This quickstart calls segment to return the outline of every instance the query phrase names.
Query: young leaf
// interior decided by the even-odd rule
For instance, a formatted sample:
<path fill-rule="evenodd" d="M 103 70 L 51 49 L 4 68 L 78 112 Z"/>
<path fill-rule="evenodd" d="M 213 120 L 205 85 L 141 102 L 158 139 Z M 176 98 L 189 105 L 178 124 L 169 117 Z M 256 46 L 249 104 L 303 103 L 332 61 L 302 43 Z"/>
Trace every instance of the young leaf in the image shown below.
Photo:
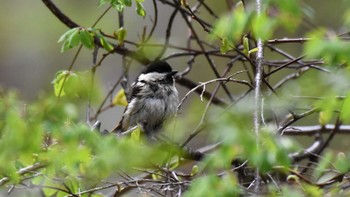
<path fill-rule="evenodd" d="M 132 1 L 130 0 L 123 0 L 123 4 L 126 6 L 131 7 L 132 5 Z"/>
<path fill-rule="evenodd" d="M 151 175 L 153 180 L 159 180 L 163 177 L 157 174 L 154 173 Z"/>
<path fill-rule="evenodd" d="M 127 106 L 128 103 L 127 100 L 124 89 L 120 89 L 115 96 L 112 101 L 112 103 L 114 106 L 117 105 L 123 106 Z"/>
<path fill-rule="evenodd" d="M 334 98 L 327 98 L 324 100 L 319 102 L 320 108 L 321 106 L 321 111 L 320 111 L 318 120 L 321 125 L 325 125 L 329 123 L 332 119 L 334 115 L 334 111 L 337 107 L 338 102 L 337 101 L 334 96 Z"/>
<path fill-rule="evenodd" d="M 214 26 L 212 34 L 216 36 L 217 37 L 225 38 L 231 43 L 235 43 L 240 40 L 241 40 L 243 35 L 248 29 L 251 19 L 252 14 L 251 13 L 247 13 L 242 9 L 235 9 L 235 11 L 228 15 L 222 17 L 218 20 Z"/>
<path fill-rule="evenodd" d="M 125 6 L 124 3 L 124 1 L 120 0 L 107 0 L 109 1 L 111 6 L 117 10 L 118 12 L 122 12 Z"/>
<path fill-rule="evenodd" d="M 80 42 L 79 30 L 77 28 L 76 31 L 75 31 L 68 37 L 68 41 L 71 48 L 72 48 L 78 45 Z"/>
<path fill-rule="evenodd" d="M 198 174 L 199 170 L 198 166 L 196 165 L 195 164 L 192 168 L 191 172 L 191 176 L 194 176 Z"/>
<path fill-rule="evenodd" d="M 249 41 L 246 35 L 244 35 L 242 41 L 243 39 L 243 46 L 244 50 L 243 48 L 243 53 L 248 56 L 249 54 L 248 53 L 250 49 L 249 48 Z"/>
<path fill-rule="evenodd" d="M 114 33 L 115 38 L 117 38 L 119 42 L 119 45 L 122 45 L 123 44 L 125 39 L 127 35 L 127 31 L 122 27 L 120 28 L 115 32 Z"/>
<path fill-rule="evenodd" d="M 137 14 L 143 17 L 145 17 L 146 13 L 146 11 L 145 11 L 143 6 L 142 3 L 141 3 L 138 1 L 136 1 L 136 3 L 137 9 L 136 7 Z"/>
<path fill-rule="evenodd" d="M 79 29 L 77 28 L 73 28 L 62 36 L 61 37 L 59 40 L 59 42 L 65 41 L 64 42 L 62 46 L 61 51 L 62 52 L 64 52 L 78 45 L 80 41 L 79 34 Z"/>
<path fill-rule="evenodd" d="M 113 45 L 110 44 L 103 36 L 99 36 L 101 44 L 104 48 L 105 49 L 110 52 L 111 51 L 114 49 Z"/>
<path fill-rule="evenodd" d="M 93 36 L 88 30 L 84 29 L 83 29 L 79 31 L 80 39 L 81 42 L 85 47 L 90 49 L 94 47 L 94 41 Z"/>
<path fill-rule="evenodd" d="M 136 129 L 131 133 L 131 139 L 136 142 L 140 142 L 140 138 L 141 130 L 139 124 Z"/>
<path fill-rule="evenodd" d="M 230 47 L 230 46 L 227 39 L 225 38 L 224 38 L 220 41 L 222 42 L 222 46 L 220 47 L 220 51 L 223 55 L 224 54 L 228 51 L 232 49 L 232 47 Z"/>
<path fill-rule="evenodd" d="M 65 41 L 69 36 L 70 38 L 70 36 L 73 32 L 77 31 L 77 28 L 73 28 L 71 29 L 66 32 L 59 38 L 58 43 Z"/>
<path fill-rule="evenodd" d="M 54 86 L 54 90 L 55 96 L 64 96 L 65 94 L 64 90 L 63 89 L 64 81 L 66 80 L 65 78 L 69 76 L 67 76 L 69 72 L 70 71 L 63 70 L 65 71 L 58 71 L 56 74 L 55 78 L 52 82 Z"/>
<path fill-rule="evenodd" d="M 258 48 L 256 47 L 248 51 L 248 55 L 249 57 L 251 53 L 256 53 L 258 50 Z"/>
<path fill-rule="evenodd" d="M 71 48 L 69 42 L 66 40 L 63 44 L 61 48 L 61 53 L 65 52 L 66 51 Z"/>

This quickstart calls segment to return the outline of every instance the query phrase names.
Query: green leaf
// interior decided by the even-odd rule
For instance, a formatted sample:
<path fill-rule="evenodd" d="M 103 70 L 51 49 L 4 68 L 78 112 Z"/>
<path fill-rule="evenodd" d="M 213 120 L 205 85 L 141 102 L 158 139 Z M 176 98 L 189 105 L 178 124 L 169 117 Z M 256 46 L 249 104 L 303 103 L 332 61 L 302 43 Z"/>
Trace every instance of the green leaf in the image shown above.
<path fill-rule="evenodd" d="M 81 42 L 85 47 L 90 49 L 94 47 L 94 38 L 92 34 L 87 30 L 85 29 L 83 29 L 79 31 L 80 36 L 80 40 Z"/>
<path fill-rule="evenodd" d="M 299 0 L 271 0 L 272 4 L 271 6 L 277 7 L 278 11 L 275 17 L 274 17 L 278 22 L 281 26 L 285 27 L 286 29 L 290 31 L 294 31 L 297 27 L 302 19 L 302 15 L 301 8 L 305 6 L 300 5 Z"/>
<path fill-rule="evenodd" d="M 239 1 L 235 4 L 235 8 L 234 8 L 237 12 L 237 10 L 242 11 L 244 11 L 245 10 L 243 2 L 241 0 Z"/>
<path fill-rule="evenodd" d="M 333 160 L 333 154 L 330 152 L 326 152 L 324 156 L 322 158 L 319 163 L 316 167 L 316 168 L 313 172 L 313 177 L 315 177 L 317 179 L 322 175 L 331 164 Z"/>
<path fill-rule="evenodd" d="M 122 1 L 120 0 L 111 0 L 111 6 L 116 9 L 117 9 L 118 12 L 122 12 L 124 8 L 124 5 Z"/>
<path fill-rule="evenodd" d="M 130 0 L 123 0 L 123 4 L 126 6 L 131 7 L 132 5 L 132 1 Z"/>
<path fill-rule="evenodd" d="M 80 42 L 79 30 L 78 29 L 72 33 L 68 38 L 69 46 L 72 48 L 78 45 Z"/>
<path fill-rule="evenodd" d="M 117 105 L 121 106 L 125 106 L 123 107 L 127 106 L 128 102 L 127 101 L 126 95 L 124 89 L 120 89 L 116 95 L 114 97 L 112 101 L 113 106 Z"/>
<path fill-rule="evenodd" d="M 136 129 L 133 131 L 132 131 L 131 135 L 131 139 L 135 142 L 140 142 L 140 140 L 141 130 L 139 124 Z"/>
<path fill-rule="evenodd" d="M 137 14 L 143 17 L 147 16 L 146 15 L 146 11 L 145 11 L 143 6 L 141 2 L 137 1 L 136 0 L 136 5 L 137 7 L 136 8 Z"/>
<path fill-rule="evenodd" d="M 52 181 L 47 178 L 46 177 L 44 184 L 47 187 L 43 187 L 42 192 L 43 192 L 45 196 L 52 196 L 56 195 L 59 191 L 58 189 L 64 189 L 62 190 L 66 189 L 62 185 L 57 182 Z"/>
<path fill-rule="evenodd" d="M 61 37 L 58 42 L 63 42 L 62 49 L 61 47 L 61 52 L 64 52 L 76 46 L 80 43 L 79 30 L 79 28 L 73 28 L 67 32 L 62 36 Z"/>
<path fill-rule="evenodd" d="M 302 190 L 303 189 L 305 195 L 303 196 L 315 197 L 324 196 L 324 192 L 320 187 L 313 185 L 307 184 L 303 184 Z"/>
<path fill-rule="evenodd" d="M 80 76 L 79 76 L 75 73 L 71 71 L 70 71 L 68 75 L 67 76 L 66 81 L 63 88 L 64 88 L 64 91 L 67 96 L 78 96 L 83 86 L 83 85 L 80 80 Z"/>
<path fill-rule="evenodd" d="M 54 90 L 55 96 L 59 97 L 60 96 L 64 96 L 65 94 L 63 87 L 64 83 L 66 79 L 64 78 L 68 77 L 69 73 L 70 72 L 65 70 L 63 71 L 58 71 L 56 74 L 55 78 L 52 82 L 54 86 Z"/>
<path fill-rule="evenodd" d="M 197 175 L 199 171 L 199 169 L 197 165 L 195 165 L 192 167 L 191 174 L 189 175 L 193 176 Z"/>
<path fill-rule="evenodd" d="M 339 152 L 337 155 L 336 159 L 335 164 L 334 163 L 336 169 L 342 173 L 347 173 L 349 169 L 349 159 L 345 154 L 344 152 Z"/>
<path fill-rule="evenodd" d="M 97 92 L 92 92 L 89 88 L 91 85 L 91 76 L 86 72 L 75 73 L 71 71 L 63 70 L 65 71 L 58 71 L 56 74 L 55 79 L 51 82 L 53 83 L 55 96 L 67 96 L 71 99 L 77 99 L 88 98 L 90 94 L 93 97 L 89 97 L 94 100 L 96 99 L 94 95 L 95 94 L 97 94 Z"/>
<path fill-rule="evenodd" d="M 152 176 L 152 180 L 161 180 L 162 176 L 158 174 L 152 173 L 151 178 Z"/>
<path fill-rule="evenodd" d="M 260 38 L 264 40 L 266 40 L 272 37 L 273 33 L 277 23 L 276 24 L 276 19 L 269 17 L 265 14 L 260 14 L 253 18 L 252 25 L 253 34 L 255 38 Z"/>
<path fill-rule="evenodd" d="M 229 43 L 227 39 L 225 38 L 224 38 L 221 40 L 222 44 L 220 48 L 220 52 L 223 54 L 226 54 L 229 50 L 233 49 L 232 48 Z"/>
<path fill-rule="evenodd" d="M 253 13 L 247 13 L 243 10 L 245 9 L 238 8 L 229 14 L 227 15 L 222 17 L 215 23 L 212 35 L 214 35 L 214 38 L 219 37 L 228 41 L 228 43 L 234 43 L 232 44 L 234 47 L 235 43 L 240 42 L 244 33 L 248 30 L 252 14 Z"/>
<path fill-rule="evenodd" d="M 320 111 L 319 114 L 318 120 L 319 124 L 323 126 L 327 124 L 331 119 L 333 115 L 332 116 L 332 111 L 330 114 L 329 111 Z"/>
<path fill-rule="evenodd" d="M 258 48 L 256 47 L 248 51 L 248 56 L 250 56 L 250 54 L 258 52 Z"/>
<path fill-rule="evenodd" d="M 346 97 L 342 105 L 341 116 L 340 116 L 342 121 L 345 122 L 349 122 L 350 118 L 350 91 L 346 96 Z"/>
<path fill-rule="evenodd" d="M 318 120 L 321 125 L 325 125 L 329 123 L 332 119 L 334 116 L 334 112 L 337 108 L 338 104 L 338 102 L 335 95 L 331 93 L 328 93 L 327 97 L 317 103 L 316 104 L 320 107 L 320 111 Z"/>
<path fill-rule="evenodd" d="M 123 44 L 125 39 L 126 39 L 127 33 L 127 31 L 122 27 L 120 28 L 115 32 L 114 33 L 115 38 L 117 38 L 119 42 L 119 45 L 122 45 Z"/>
<path fill-rule="evenodd" d="M 68 36 L 69 38 L 70 36 L 73 32 L 77 31 L 78 28 L 73 28 L 71 29 L 66 32 L 59 38 L 58 43 L 62 42 L 66 40 L 67 40 Z"/>
<path fill-rule="evenodd" d="M 243 48 L 243 53 L 248 56 L 248 51 L 250 50 L 249 47 L 249 40 L 247 36 L 245 35 L 242 40 L 243 40 L 243 46 L 244 50 Z"/>
<path fill-rule="evenodd" d="M 91 88 L 92 84 L 92 78 L 91 73 L 87 72 L 75 72 L 77 73 L 70 72 L 69 76 L 68 77 L 64 86 L 64 90 L 66 94 L 66 96 L 70 99 L 79 99 L 77 100 L 86 99 L 91 99 L 92 103 L 93 102 L 98 100 L 99 91 L 98 88 Z"/>
<path fill-rule="evenodd" d="M 105 49 L 110 52 L 111 51 L 114 49 L 113 45 L 110 44 L 103 36 L 99 36 L 101 44 L 104 48 Z"/>
<path fill-rule="evenodd" d="M 318 29 L 308 34 L 310 41 L 306 42 L 304 49 L 304 54 L 306 54 L 308 58 L 322 58 L 326 64 L 335 66 L 341 64 L 348 63 L 350 62 L 350 58 L 348 54 L 350 54 L 350 47 L 347 42 L 340 39 L 336 36 L 334 32 L 328 32 L 324 29 Z"/>
<path fill-rule="evenodd" d="M 176 156 L 172 162 L 171 161 L 170 168 L 168 168 L 173 170 L 180 166 L 181 158 L 177 156 Z"/>
<path fill-rule="evenodd" d="M 122 12 L 124 10 L 125 6 L 130 7 L 132 6 L 132 0 L 100 0 L 99 2 L 99 6 L 103 5 L 107 3 L 110 3 L 111 6 L 119 12 Z M 146 10 L 145 12 L 143 5 L 141 4 L 145 1 L 143 0 L 135 0 L 136 4 L 136 8 L 137 14 L 143 17 L 146 15 Z"/>

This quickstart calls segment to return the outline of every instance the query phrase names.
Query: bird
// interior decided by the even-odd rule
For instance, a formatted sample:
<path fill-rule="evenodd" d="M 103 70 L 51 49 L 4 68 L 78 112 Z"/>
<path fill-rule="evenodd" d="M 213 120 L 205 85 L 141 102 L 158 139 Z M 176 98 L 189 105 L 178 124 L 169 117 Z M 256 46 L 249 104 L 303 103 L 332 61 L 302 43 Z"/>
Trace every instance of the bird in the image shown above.
<path fill-rule="evenodd" d="M 145 132 L 147 136 L 154 136 L 160 131 L 163 125 L 169 118 L 173 117 L 176 113 L 179 102 L 178 96 L 178 92 L 175 86 L 175 81 L 174 77 L 178 71 L 173 70 L 171 66 L 166 61 L 158 60 L 149 64 L 137 77 L 134 83 L 132 83 L 128 100 L 128 104 L 124 111 L 122 118 L 118 125 L 111 131 L 114 133 L 121 134 L 138 125 L 139 125 L 140 129 Z"/>

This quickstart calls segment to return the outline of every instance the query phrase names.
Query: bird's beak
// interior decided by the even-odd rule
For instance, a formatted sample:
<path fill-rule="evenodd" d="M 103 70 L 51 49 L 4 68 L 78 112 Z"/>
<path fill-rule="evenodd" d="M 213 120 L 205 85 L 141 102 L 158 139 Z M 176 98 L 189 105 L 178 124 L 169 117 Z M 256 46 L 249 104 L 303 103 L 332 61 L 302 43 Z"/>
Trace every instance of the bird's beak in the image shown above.
<path fill-rule="evenodd" d="M 168 77 L 172 77 L 179 71 L 173 71 L 169 72 L 166 76 Z"/>

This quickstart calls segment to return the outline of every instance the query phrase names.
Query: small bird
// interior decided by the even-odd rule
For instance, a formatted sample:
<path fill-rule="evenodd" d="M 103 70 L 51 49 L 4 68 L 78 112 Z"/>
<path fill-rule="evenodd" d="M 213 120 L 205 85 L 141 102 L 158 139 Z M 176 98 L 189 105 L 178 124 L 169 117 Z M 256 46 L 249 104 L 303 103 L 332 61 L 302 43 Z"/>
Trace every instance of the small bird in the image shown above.
<path fill-rule="evenodd" d="M 131 93 L 128 100 L 128 104 L 124 112 L 122 119 L 113 131 L 111 132 L 122 133 L 134 127 L 139 124 L 141 128 L 140 129 L 145 132 L 147 136 L 153 136 L 161 129 L 164 122 L 176 113 L 178 102 L 179 104 L 178 96 L 178 92 L 175 86 L 174 75 L 178 72 L 172 70 L 171 66 L 167 62 L 158 60 L 147 66 L 147 67 L 137 78 L 135 82 L 131 86 Z"/>

